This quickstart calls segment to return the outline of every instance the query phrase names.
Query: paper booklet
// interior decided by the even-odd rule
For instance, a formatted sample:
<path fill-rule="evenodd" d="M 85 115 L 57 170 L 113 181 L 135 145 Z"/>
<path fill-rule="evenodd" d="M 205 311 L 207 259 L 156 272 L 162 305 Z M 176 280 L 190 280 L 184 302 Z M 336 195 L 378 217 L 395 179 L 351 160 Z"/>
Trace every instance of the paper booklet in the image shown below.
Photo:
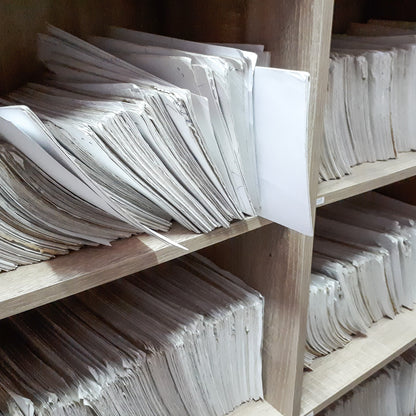
<path fill-rule="evenodd" d="M 311 280 L 307 340 L 307 352 L 304 363 L 309 366 L 314 357 L 324 355 L 347 344 L 353 334 L 365 334 L 368 328 L 383 317 L 392 318 L 405 307 L 412 310 L 416 301 L 416 283 L 414 277 L 416 270 L 416 207 L 373 192 L 321 208 L 317 217 Z"/>
<path fill-rule="evenodd" d="M 3 338 L 0 347 L 0 414 L 53 416 L 108 415 L 184 415 L 223 416 L 245 401 L 262 399 L 261 357 L 263 314 L 263 297 L 240 280 L 199 255 L 190 255 L 183 258 L 115 282 L 4 320 L 0 322 Z"/>

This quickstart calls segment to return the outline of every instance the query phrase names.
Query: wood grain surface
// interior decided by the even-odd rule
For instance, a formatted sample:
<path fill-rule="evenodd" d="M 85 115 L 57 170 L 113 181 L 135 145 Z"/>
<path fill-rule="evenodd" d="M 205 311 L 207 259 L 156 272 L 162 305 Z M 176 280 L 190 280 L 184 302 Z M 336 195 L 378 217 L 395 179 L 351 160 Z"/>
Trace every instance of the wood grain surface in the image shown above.
<path fill-rule="evenodd" d="M 383 319 L 370 328 L 366 337 L 356 337 L 347 346 L 332 353 L 327 356 L 316 359 L 312 365 L 313 372 L 305 372 L 303 386 L 301 416 L 305 416 L 312 412 L 316 413 L 323 409 L 359 384 L 416 343 L 416 310 L 407 310 L 393 319 Z"/>
<path fill-rule="evenodd" d="M 164 242 L 148 235 L 141 235 L 114 242 L 112 247 L 103 246 L 91 248 L 84 248 L 76 252 L 47 261 L 27 266 L 22 266 L 13 271 L 0 273 L 0 319 L 22 312 L 100 285 L 130 274 L 173 259 L 194 251 L 264 226 L 268 221 L 256 217 L 233 223 L 229 229 L 220 228 L 208 234 L 197 234 L 187 231 L 176 223 L 166 235 L 176 242 L 186 247 L 187 251 Z"/>
<path fill-rule="evenodd" d="M 324 198 L 324 202 L 320 205 L 325 205 L 357 195 L 416 175 L 416 152 L 401 153 L 398 158 L 386 161 L 379 161 L 372 163 L 365 163 L 352 168 L 352 174 L 337 180 L 326 181 L 319 184 L 318 191 L 318 198 Z M 412 187 L 407 187 L 408 191 L 411 191 Z"/>

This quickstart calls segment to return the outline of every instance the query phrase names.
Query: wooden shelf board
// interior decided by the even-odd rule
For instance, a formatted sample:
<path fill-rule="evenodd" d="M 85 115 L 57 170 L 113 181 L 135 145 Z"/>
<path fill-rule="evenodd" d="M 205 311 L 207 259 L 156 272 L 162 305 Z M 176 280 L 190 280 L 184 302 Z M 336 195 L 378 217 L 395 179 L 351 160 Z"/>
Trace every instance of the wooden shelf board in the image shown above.
<path fill-rule="evenodd" d="M 314 360 L 312 367 L 313 371 L 304 373 L 301 408 L 301 416 L 305 416 L 312 412 L 316 414 L 373 374 L 416 343 L 416 310 L 406 311 L 396 316 L 393 320 L 383 319 L 370 328 L 367 336 L 355 337 L 352 342 L 345 347 L 326 356 Z"/>
<path fill-rule="evenodd" d="M 379 161 L 372 163 L 365 163 L 352 168 L 352 174 L 337 180 L 326 181 L 319 184 L 318 189 L 318 201 L 322 197 L 318 206 L 325 205 L 363 193 L 416 175 L 416 152 L 401 153 L 398 158 L 386 161 Z"/>
<path fill-rule="evenodd" d="M 171 230 L 166 235 L 176 242 L 186 247 L 189 251 L 175 247 L 149 235 L 141 235 L 114 242 L 111 247 L 88 247 L 64 256 L 60 256 L 48 261 L 26 266 L 21 266 L 13 271 L 0 273 L 0 319 L 46 304 L 134 273 L 239 235 L 266 225 L 269 221 L 256 217 L 233 223 L 228 229 L 222 228 L 217 229 L 207 234 L 196 234 L 186 230 L 178 224 L 174 224 Z"/>
<path fill-rule="evenodd" d="M 232 412 L 227 415 L 230 416 L 283 416 L 279 412 L 268 403 L 260 400 L 261 401 L 253 401 L 242 405 L 236 409 Z"/>

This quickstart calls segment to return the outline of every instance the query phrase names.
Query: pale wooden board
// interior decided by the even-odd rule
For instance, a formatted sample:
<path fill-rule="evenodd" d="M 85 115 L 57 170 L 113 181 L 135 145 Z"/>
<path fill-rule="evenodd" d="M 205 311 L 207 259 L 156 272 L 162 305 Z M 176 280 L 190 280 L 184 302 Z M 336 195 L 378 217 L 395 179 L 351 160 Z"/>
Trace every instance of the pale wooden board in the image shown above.
<path fill-rule="evenodd" d="M 276 227 L 271 235 L 265 234 L 275 246 L 266 262 L 273 265 L 266 269 L 260 265 L 250 267 L 255 273 L 251 276 L 246 276 L 247 281 L 266 295 L 264 348 L 263 357 L 263 375 L 266 399 L 285 416 L 298 416 L 300 410 L 303 360 L 306 337 L 306 327 L 313 239 L 301 235 L 295 232 L 282 231 Z M 329 68 L 329 54 L 334 0 L 277 1 L 273 0 L 248 0 L 247 5 L 248 15 L 245 40 L 265 44 L 267 50 L 271 50 L 271 64 L 276 67 L 308 71 L 311 76 L 311 84 L 309 118 L 309 177 L 311 201 L 315 201 L 317 193 L 318 175 L 323 134 L 323 112 Z M 256 245 L 254 240 L 244 242 L 248 247 Z M 258 235 L 258 246 L 262 245 L 262 237 Z M 267 254 L 262 254 L 260 258 L 264 261 Z M 312 209 L 313 220 L 316 209 Z M 269 271 L 265 279 L 264 271 Z M 242 253 L 250 251 L 243 248 Z"/>
<path fill-rule="evenodd" d="M 79 251 L 47 261 L 27 266 L 22 266 L 12 272 L 0 273 L 0 319 L 25 311 L 74 294 L 173 259 L 208 246 L 261 227 L 269 223 L 269 221 L 257 217 L 233 223 L 229 229 L 221 228 L 207 234 L 197 234 L 187 231 L 176 223 L 167 236 L 189 249 L 188 251 L 175 247 L 147 234 L 113 242 L 112 247 L 104 247 L 84 248 Z"/>
<path fill-rule="evenodd" d="M 238 408 L 232 412 L 227 415 L 229 416 L 283 416 L 268 403 L 264 401 L 259 401 L 255 402 L 253 401 L 242 405 Z"/>
<path fill-rule="evenodd" d="M 366 163 L 352 168 L 352 174 L 337 180 L 326 181 L 319 184 L 318 191 L 318 198 L 324 198 L 324 202 L 319 205 L 325 205 L 387 185 L 416 175 L 416 152 L 401 153 L 398 158 L 386 161 L 380 161 L 372 163 Z"/>
<path fill-rule="evenodd" d="M 357 337 L 344 348 L 336 351 L 327 356 L 314 360 L 312 367 L 313 371 L 304 373 L 301 410 L 300 416 L 308 415 L 312 411 L 316 413 L 323 409 L 383 367 L 411 346 L 416 343 L 416 311 L 407 311 L 396 316 L 393 320 L 383 319 L 371 327 L 367 337 Z"/>

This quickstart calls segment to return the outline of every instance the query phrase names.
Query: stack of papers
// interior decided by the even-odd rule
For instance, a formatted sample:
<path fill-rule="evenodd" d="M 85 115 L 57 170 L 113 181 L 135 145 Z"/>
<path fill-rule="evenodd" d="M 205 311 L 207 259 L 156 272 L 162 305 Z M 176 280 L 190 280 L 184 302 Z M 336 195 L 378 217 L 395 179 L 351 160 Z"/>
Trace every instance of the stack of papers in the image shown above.
<path fill-rule="evenodd" d="M 243 402 L 262 397 L 261 358 L 263 299 L 260 294 L 246 286 L 243 282 L 200 256 L 187 256 L 154 269 L 5 320 L 1 321 L 2 341 L 0 348 L 0 415 L 109 415 L 133 415 L 222 416 Z"/>
<path fill-rule="evenodd" d="M 73 234 L 80 234 L 78 241 L 68 240 L 64 245 L 59 239 L 42 244 L 36 240 L 39 236 L 33 232 L 25 240 L 24 254 L 20 240 L 4 235 L 0 260 L 0 270 L 10 270 L 19 265 L 41 260 L 76 249 L 92 240 L 97 243 L 106 244 L 115 239 L 140 232 L 147 232 L 174 244 L 159 233 L 168 231 L 172 218 L 193 232 L 208 232 L 219 226 L 228 227 L 231 221 L 255 213 L 240 167 L 228 166 L 229 176 L 221 174 L 226 168 L 211 126 L 207 104 L 204 99 L 168 83 L 55 28 L 50 27 L 51 34 L 40 36 L 39 54 L 51 68 L 56 70 L 55 81 L 47 85 L 30 83 L 0 100 L 0 116 L 1 138 L 15 147 L 24 162 L 15 164 L 15 176 L 26 174 L 18 169 L 25 163 L 38 170 L 37 175 L 49 175 L 44 184 L 30 190 L 33 197 L 27 198 L 12 187 L 19 181 L 9 181 L 4 173 L 2 195 L 7 204 L 20 205 L 20 197 L 27 201 L 42 198 L 42 192 L 57 192 L 43 187 L 56 182 L 73 202 L 63 201 L 65 205 L 78 204 L 77 222 L 86 221 L 84 229 L 88 230 L 90 218 L 104 216 L 106 224 L 111 228 L 107 234 L 97 231 L 86 239 L 75 225 Z M 53 202 L 57 209 L 50 213 L 42 205 L 31 210 L 29 220 L 15 220 L 13 235 L 40 225 L 36 215 L 38 208 L 42 219 L 51 214 L 58 225 L 65 217 L 60 218 L 60 206 Z M 256 182 L 255 165 L 249 176 Z M 238 154 L 238 147 L 234 146 L 234 155 Z M 67 71 L 77 77 L 66 76 Z M 249 153 L 255 159 L 255 151 Z"/>
<path fill-rule="evenodd" d="M 368 328 L 383 317 L 394 318 L 395 314 L 400 313 L 403 307 L 413 309 L 416 298 L 416 282 L 414 278 L 416 271 L 416 207 L 412 206 L 377 193 L 371 193 L 319 209 L 316 225 L 316 233 L 310 290 L 310 303 L 308 321 L 306 364 L 309 364 L 314 357 L 328 354 L 332 351 L 347 344 L 353 334 L 365 334 Z"/>
<path fill-rule="evenodd" d="M 410 416 L 416 414 L 416 349 L 413 347 L 378 373 L 354 389 L 341 399 L 336 402 L 327 409 L 318 415 L 324 416 L 366 416 L 370 415 L 385 416 Z"/>
<path fill-rule="evenodd" d="M 93 208 L 106 218 L 105 223 L 114 231 L 105 239 L 93 234 L 83 240 L 106 244 L 115 239 L 144 231 L 181 248 L 160 232 L 168 232 L 172 219 L 195 233 L 209 232 L 218 227 L 228 227 L 232 221 L 250 215 L 259 215 L 309 235 L 313 233 L 308 174 L 308 125 L 309 73 L 256 67 L 257 54 L 265 64 L 270 58 L 261 45 L 235 45 L 245 49 L 192 42 L 118 28 L 111 29 L 109 38 L 93 37 L 89 43 L 49 25 L 47 34 L 39 34 L 39 57 L 49 71 L 42 83 L 29 83 L 0 99 L 0 140 L 13 146 L 23 160 L 48 178 L 44 185 L 52 181 L 80 205 L 76 214 L 79 221 L 88 221 Z M 7 255 L 0 254 L 0 270 L 8 270 L 78 248 L 85 242 L 53 239 L 44 244 L 36 239 L 47 235 L 28 230 L 39 226 L 34 209 L 22 223 L 15 219 L 13 235 L 25 232 L 24 256 L 20 240 L 17 248 L 13 238 L 5 242 Z M 22 194 L 4 191 L 6 203 L 18 205 Z M 44 188 L 32 188 L 33 198 L 40 199 Z M 51 213 L 59 225 L 60 206 L 53 202 L 57 209 Z M 40 206 L 42 217 L 47 217 L 46 207 Z M 22 175 L 16 163 L 15 176 Z"/>
<path fill-rule="evenodd" d="M 109 38 L 92 37 L 88 40 L 98 47 L 178 87 L 187 89 L 192 93 L 206 98 L 208 105 L 215 137 L 218 144 L 217 154 L 211 156 L 221 160 L 221 176 L 232 194 L 237 190 L 245 190 L 245 194 L 236 195 L 244 211 L 249 213 L 253 209 L 246 203 L 249 194 L 258 208 L 258 184 L 256 180 L 256 157 L 253 122 L 253 75 L 257 57 L 254 53 L 227 47 L 193 42 L 120 28 L 111 28 Z"/>
<path fill-rule="evenodd" d="M 383 24 L 377 25 L 372 24 L 364 25 L 351 25 L 348 33 L 353 36 L 334 36 L 331 46 L 331 55 L 329 79 L 324 121 L 324 146 L 321 163 L 320 176 L 322 180 L 335 179 L 351 173 L 351 167 L 361 163 L 396 158 L 398 152 L 404 152 L 416 149 L 416 121 L 411 112 L 416 104 L 416 35 L 406 29 L 399 34 L 396 29 Z"/>
<path fill-rule="evenodd" d="M 51 163 L 48 168 L 56 169 L 53 178 L 35 164 L 10 143 L 0 142 L 0 267 L 0 271 L 11 270 L 20 265 L 28 264 L 79 249 L 83 245 L 108 244 L 118 238 L 125 238 L 142 230 L 127 224 L 80 198 L 68 188 L 63 187 L 56 179 L 61 178 L 62 182 L 71 181 L 72 189 L 77 187 L 81 191 L 88 192 L 80 181 L 62 166 L 52 163 L 53 159 L 45 158 L 45 163 Z M 157 216 L 159 229 L 167 229 L 170 224 L 168 220 Z"/>
<path fill-rule="evenodd" d="M 216 171 L 216 165 L 207 154 L 207 149 L 214 144 L 213 134 L 203 134 L 188 91 L 170 86 L 165 82 L 78 39 L 55 28 L 50 28 L 51 34 L 40 36 L 40 56 L 51 70 L 55 71 L 55 78 L 61 81 L 82 81 L 88 78 L 88 83 L 78 82 L 74 88 L 65 83 L 54 87 L 35 84 L 30 84 L 8 95 L 5 100 L 10 104 L 27 105 L 38 115 L 58 143 L 59 147 L 73 158 L 83 172 L 113 200 L 117 210 L 123 209 L 128 211 L 142 205 L 140 200 L 121 198 L 135 193 L 149 200 L 187 228 L 197 232 L 207 232 L 219 226 L 228 226 L 231 219 L 243 219 L 243 212 L 224 187 Z M 246 195 L 245 213 L 254 214 L 245 186 L 241 182 L 239 190 Z M 113 180 L 129 184 L 133 191 L 126 189 L 123 196 L 118 191 L 121 185 Z M 203 127 L 210 127 L 206 119 Z"/>

